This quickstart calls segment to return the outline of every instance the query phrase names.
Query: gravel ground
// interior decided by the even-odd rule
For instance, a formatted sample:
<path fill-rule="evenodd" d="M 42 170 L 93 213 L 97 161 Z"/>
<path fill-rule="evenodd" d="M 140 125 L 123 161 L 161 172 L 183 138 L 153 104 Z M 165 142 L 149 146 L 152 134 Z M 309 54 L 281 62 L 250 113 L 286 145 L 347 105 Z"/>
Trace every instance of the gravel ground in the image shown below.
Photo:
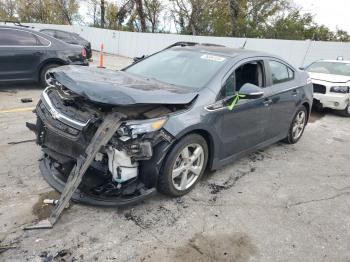
<path fill-rule="evenodd" d="M 42 178 L 38 169 L 38 160 L 41 156 L 39 147 L 33 142 L 34 135 L 24 127 L 26 121 L 34 122 L 35 116 L 30 111 L 38 100 L 41 90 L 35 85 L 30 85 L 0 87 L 0 261 L 215 261 L 350 261 L 350 153 L 350 119 L 343 118 L 330 112 L 324 115 L 314 113 L 301 141 L 295 145 L 277 144 L 243 158 L 214 173 L 207 174 L 192 192 L 182 198 L 174 199 L 158 194 L 146 202 L 121 209 L 113 208 L 108 209 L 72 204 L 52 230 L 22 231 L 23 226 L 48 214 L 39 199 L 55 194 Z M 106 56 L 106 67 L 115 69 L 130 64 L 130 59 L 111 56 Z M 22 104 L 20 99 L 26 97 L 34 98 L 32 103 Z M 12 248 L 5 251 L 5 247 Z"/>

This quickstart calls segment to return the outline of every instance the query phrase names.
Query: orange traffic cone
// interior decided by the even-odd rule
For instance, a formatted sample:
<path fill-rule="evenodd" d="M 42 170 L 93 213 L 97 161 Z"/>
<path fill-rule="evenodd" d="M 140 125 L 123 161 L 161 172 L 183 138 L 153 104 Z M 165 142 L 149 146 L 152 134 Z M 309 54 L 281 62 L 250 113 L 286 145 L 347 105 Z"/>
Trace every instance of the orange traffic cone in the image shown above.
<path fill-rule="evenodd" d="M 100 48 L 100 53 L 99 64 L 98 68 L 105 68 L 104 63 L 104 57 L 103 53 L 104 45 L 102 42 Z"/>

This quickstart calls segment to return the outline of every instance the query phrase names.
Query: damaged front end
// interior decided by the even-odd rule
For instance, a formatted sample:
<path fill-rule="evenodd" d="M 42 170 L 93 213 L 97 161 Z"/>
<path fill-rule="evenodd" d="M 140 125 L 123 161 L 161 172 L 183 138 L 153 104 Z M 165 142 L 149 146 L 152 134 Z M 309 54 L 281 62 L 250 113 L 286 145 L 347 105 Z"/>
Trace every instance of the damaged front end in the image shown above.
<path fill-rule="evenodd" d="M 37 121 L 35 125 L 27 125 L 37 134 L 37 144 L 41 146 L 44 155 L 40 163 L 40 170 L 46 181 L 59 192 L 63 192 L 66 184 L 80 157 L 88 155 L 87 151 L 93 139 L 106 117 L 116 112 L 120 115 L 120 124 L 107 143 L 103 145 L 93 157 L 77 189 L 72 196 L 73 200 L 88 204 L 106 206 L 117 206 L 134 203 L 152 195 L 155 191 L 158 176 L 161 169 L 163 160 L 174 141 L 173 137 L 162 128 L 166 122 L 169 115 L 173 112 L 186 107 L 185 105 L 150 105 L 144 104 L 123 106 L 109 105 L 93 101 L 75 93 L 57 81 L 53 85 L 45 89 L 35 111 L 37 115 Z"/>

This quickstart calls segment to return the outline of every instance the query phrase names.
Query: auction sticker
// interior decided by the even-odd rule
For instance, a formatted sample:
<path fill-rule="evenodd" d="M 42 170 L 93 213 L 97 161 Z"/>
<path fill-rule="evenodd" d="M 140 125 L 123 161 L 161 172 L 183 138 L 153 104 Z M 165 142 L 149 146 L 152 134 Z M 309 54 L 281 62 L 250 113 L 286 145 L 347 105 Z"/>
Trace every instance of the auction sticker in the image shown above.
<path fill-rule="evenodd" d="M 212 61 L 221 62 L 225 61 L 226 59 L 226 58 L 214 55 L 205 54 L 203 55 L 199 58 Z"/>

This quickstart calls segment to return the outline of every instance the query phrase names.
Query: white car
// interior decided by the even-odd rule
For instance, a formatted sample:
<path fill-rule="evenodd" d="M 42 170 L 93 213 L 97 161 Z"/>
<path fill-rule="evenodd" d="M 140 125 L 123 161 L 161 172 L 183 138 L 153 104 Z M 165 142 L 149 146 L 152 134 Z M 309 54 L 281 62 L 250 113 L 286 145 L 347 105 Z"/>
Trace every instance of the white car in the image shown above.
<path fill-rule="evenodd" d="M 309 74 L 312 80 L 313 85 L 314 89 L 314 103 L 319 106 L 325 108 L 329 108 L 341 111 L 342 115 L 350 117 L 350 61 L 334 60 L 322 60 L 314 62 L 305 69 Z"/>

